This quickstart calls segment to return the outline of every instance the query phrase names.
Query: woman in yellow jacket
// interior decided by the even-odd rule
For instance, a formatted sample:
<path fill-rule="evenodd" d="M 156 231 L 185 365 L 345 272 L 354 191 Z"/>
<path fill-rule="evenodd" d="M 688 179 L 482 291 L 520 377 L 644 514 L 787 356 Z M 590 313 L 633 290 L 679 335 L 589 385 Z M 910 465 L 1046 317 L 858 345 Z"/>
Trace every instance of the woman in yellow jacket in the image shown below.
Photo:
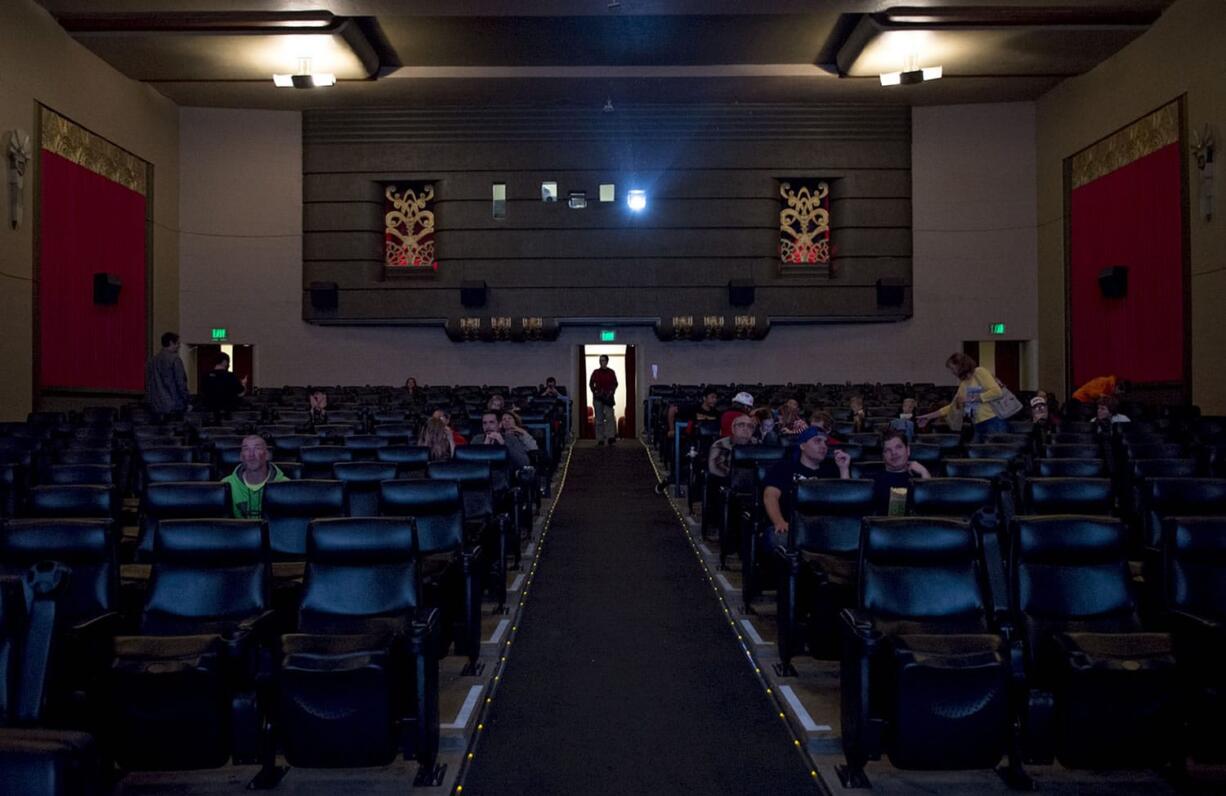
<path fill-rule="evenodd" d="M 1005 419 L 997 416 L 990 402 L 1002 397 L 1003 391 L 994 375 L 985 368 L 979 366 L 973 358 L 963 353 L 954 353 L 946 360 L 946 366 L 960 382 L 953 402 L 932 412 L 920 416 L 916 421 L 922 429 L 928 422 L 939 417 L 946 418 L 952 413 L 962 413 L 967 406 L 972 407 L 971 417 L 973 422 L 976 439 L 982 439 L 986 434 L 1008 433 L 1008 425 Z"/>

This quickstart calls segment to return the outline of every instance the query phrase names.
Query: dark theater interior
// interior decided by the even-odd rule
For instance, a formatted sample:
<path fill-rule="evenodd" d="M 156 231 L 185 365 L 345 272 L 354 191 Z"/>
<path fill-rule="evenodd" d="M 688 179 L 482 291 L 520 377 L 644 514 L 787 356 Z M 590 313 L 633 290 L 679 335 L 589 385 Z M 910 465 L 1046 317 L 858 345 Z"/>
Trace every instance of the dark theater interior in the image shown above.
<path fill-rule="evenodd" d="M 1226 220 L 1216 207 L 1215 148 L 1226 132 L 1224 0 L 2 0 L 0 29 L 0 794 L 471 794 L 1226 793 L 1226 336 L 1213 320 L 1226 304 Z"/>

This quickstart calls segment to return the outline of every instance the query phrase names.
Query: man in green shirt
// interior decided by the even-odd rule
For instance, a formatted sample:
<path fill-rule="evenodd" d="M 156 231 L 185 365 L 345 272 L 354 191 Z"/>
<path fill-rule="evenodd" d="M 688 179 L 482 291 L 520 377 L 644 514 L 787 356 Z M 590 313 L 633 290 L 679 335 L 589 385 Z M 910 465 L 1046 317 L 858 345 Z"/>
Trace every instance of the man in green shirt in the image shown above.
<path fill-rule="evenodd" d="M 270 454 L 265 440 L 257 435 L 249 435 L 243 439 L 240 456 L 240 463 L 232 474 L 222 480 L 229 485 L 232 511 L 234 517 L 240 519 L 261 518 L 262 514 L 263 487 L 270 481 L 281 481 L 288 480 L 281 470 L 269 462 Z"/>

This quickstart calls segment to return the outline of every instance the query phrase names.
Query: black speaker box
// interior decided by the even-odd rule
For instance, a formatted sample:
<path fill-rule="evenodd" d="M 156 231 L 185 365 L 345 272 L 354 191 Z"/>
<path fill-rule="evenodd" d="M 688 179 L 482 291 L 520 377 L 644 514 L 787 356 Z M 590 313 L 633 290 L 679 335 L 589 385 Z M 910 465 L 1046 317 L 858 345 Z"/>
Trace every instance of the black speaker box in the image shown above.
<path fill-rule="evenodd" d="M 121 280 L 113 274 L 99 272 L 94 274 L 93 281 L 93 303 L 100 305 L 113 305 L 118 303 L 122 285 Z"/>
<path fill-rule="evenodd" d="M 737 307 L 746 307 L 752 305 L 755 299 L 755 286 L 752 279 L 731 279 L 728 285 L 728 300 L 731 305 Z"/>
<path fill-rule="evenodd" d="M 338 285 L 334 282 L 321 282 L 315 281 L 310 283 L 311 305 L 316 310 L 336 310 L 338 306 Z"/>
<path fill-rule="evenodd" d="M 485 306 L 486 302 L 487 287 L 485 282 L 480 280 L 466 280 L 461 283 L 460 295 L 462 305 L 467 308 L 477 308 Z"/>
<path fill-rule="evenodd" d="M 1104 298 L 1123 298 L 1127 295 L 1128 281 L 1128 268 L 1123 266 L 1114 266 L 1105 268 L 1099 273 L 1098 280 L 1101 293 Z"/>
<path fill-rule="evenodd" d="M 897 278 L 879 278 L 876 283 L 876 298 L 878 307 L 897 307 L 904 304 L 906 284 L 904 280 Z"/>

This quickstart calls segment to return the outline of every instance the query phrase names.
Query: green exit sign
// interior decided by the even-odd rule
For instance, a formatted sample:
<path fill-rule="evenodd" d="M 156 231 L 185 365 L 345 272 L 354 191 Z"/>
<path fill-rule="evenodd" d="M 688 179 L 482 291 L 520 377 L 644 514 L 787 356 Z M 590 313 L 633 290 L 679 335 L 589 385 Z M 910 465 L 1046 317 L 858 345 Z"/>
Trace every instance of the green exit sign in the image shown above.
<path fill-rule="evenodd" d="M 1001 323 L 997 322 L 990 325 L 990 333 L 994 335 L 1004 335 L 1006 332 L 1006 327 L 1005 323 Z"/>
<path fill-rule="evenodd" d="M 214 342 L 225 341 L 228 335 L 226 328 L 211 328 L 211 338 Z"/>
<path fill-rule="evenodd" d="M 602 330 L 600 333 L 600 338 L 601 342 L 614 342 L 616 338 L 616 334 L 615 330 Z"/>

